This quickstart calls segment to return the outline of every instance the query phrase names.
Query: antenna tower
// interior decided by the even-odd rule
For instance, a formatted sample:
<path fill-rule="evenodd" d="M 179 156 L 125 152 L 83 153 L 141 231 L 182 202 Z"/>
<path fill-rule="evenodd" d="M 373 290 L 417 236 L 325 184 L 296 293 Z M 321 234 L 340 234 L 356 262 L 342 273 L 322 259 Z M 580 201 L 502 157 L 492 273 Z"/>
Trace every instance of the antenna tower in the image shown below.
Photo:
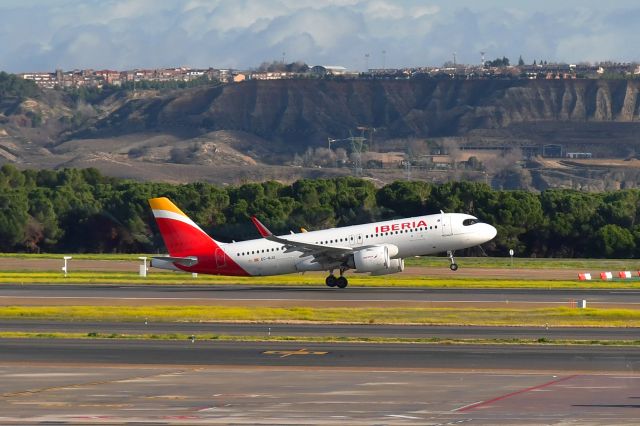
<path fill-rule="evenodd" d="M 411 159 L 409 155 L 406 156 L 405 165 L 406 179 L 407 181 L 411 181 L 412 178 L 411 173 Z"/>
<path fill-rule="evenodd" d="M 364 136 L 351 136 L 347 139 L 350 141 L 354 165 L 354 175 L 357 177 L 362 176 L 363 169 L 362 168 L 362 162 L 361 155 L 363 146 L 366 139 Z"/>

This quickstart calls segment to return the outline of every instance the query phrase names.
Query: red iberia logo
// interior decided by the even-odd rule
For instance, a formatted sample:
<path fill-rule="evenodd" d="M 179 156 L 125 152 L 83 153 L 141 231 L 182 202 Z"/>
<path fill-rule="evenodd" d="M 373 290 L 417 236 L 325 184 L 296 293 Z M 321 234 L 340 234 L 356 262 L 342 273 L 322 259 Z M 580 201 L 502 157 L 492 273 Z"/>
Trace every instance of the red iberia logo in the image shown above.
<path fill-rule="evenodd" d="M 401 230 L 418 228 L 423 227 L 427 227 L 426 221 L 422 220 L 418 220 L 420 221 L 404 222 L 398 223 L 394 223 L 390 225 L 386 225 L 376 226 L 375 231 L 377 233 L 381 233 L 385 232 Z"/>

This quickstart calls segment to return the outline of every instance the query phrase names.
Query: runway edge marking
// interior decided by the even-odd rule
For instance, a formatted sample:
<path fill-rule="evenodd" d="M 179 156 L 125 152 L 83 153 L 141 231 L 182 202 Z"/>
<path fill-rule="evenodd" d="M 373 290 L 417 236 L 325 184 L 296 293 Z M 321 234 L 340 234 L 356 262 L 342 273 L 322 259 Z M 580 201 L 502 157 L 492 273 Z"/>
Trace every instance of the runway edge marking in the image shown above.
<path fill-rule="evenodd" d="M 503 395 L 487 400 L 474 403 L 463 406 L 450 411 L 455 412 L 466 412 L 474 410 L 480 407 L 486 406 L 499 401 L 535 390 L 545 388 L 556 384 L 562 382 L 567 381 L 574 378 L 580 376 L 576 374 L 558 379 L 541 384 L 516 391 Z"/>

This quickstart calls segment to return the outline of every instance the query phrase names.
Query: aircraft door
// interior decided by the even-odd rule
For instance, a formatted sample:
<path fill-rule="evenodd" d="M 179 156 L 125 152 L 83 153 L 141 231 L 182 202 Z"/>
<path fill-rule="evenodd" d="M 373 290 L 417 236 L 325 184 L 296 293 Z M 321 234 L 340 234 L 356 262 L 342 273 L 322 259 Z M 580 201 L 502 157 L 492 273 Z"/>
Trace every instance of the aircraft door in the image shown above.
<path fill-rule="evenodd" d="M 224 268 L 226 265 L 226 256 L 223 250 L 219 248 L 218 247 L 215 251 L 215 255 L 216 263 L 217 268 Z"/>
<path fill-rule="evenodd" d="M 442 236 L 451 236 L 452 234 L 451 217 L 451 215 L 442 212 L 441 217 L 440 223 L 442 234 Z"/>
<path fill-rule="evenodd" d="M 356 238 L 356 244 L 357 246 L 361 246 L 363 242 L 362 234 L 358 234 Z"/>

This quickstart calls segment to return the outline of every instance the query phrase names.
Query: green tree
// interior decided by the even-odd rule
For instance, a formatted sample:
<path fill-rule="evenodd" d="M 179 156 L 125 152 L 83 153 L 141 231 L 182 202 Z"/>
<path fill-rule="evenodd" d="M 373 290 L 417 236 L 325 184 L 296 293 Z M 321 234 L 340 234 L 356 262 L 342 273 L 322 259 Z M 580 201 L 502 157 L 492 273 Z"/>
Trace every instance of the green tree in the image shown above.
<path fill-rule="evenodd" d="M 27 198 L 25 193 L 19 190 L 11 189 L 0 190 L 0 249 L 7 251 L 15 250 L 24 240 L 26 228 L 29 219 Z"/>
<path fill-rule="evenodd" d="M 426 203 L 430 196 L 433 187 L 429 183 L 417 181 L 397 181 L 385 186 L 378 191 L 376 196 L 378 205 L 392 211 L 394 216 L 416 216 L 425 214 L 426 210 Z"/>
<path fill-rule="evenodd" d="M 548 225 L 541 236 L 547 240 L 548 255 L 570 257 L 583 256 L 587 254 L 591 235 L 595 234 L 594 223 L 597 211 L 602 202 L 600 194 L 589 194 L 576 191 L 555 189 L 544 191 L 541 195 L 541 202 L 544 214 L 548 219 Z"/>
<path fill-rule="evenodd" d="M 26 230 L 23 245 L 30 251 L 35 252 L 46 251 L 54 248 L 63 233 L 58 224 L 58 218 L 53 204 L 50 200 L 51 196 L 50 190 L 45 188 L 36 188 L 28 193 L 28 212 L 30 216 L 30 223 Z"/>
<path fill-rule="evenodd" d="M 629 230 L 614 224 L 608 224 L 599 229 L 596 233 L 594 242 L 599 252 L 608 258 L 634 258 L 635 246 L 634 236 Z"/>

